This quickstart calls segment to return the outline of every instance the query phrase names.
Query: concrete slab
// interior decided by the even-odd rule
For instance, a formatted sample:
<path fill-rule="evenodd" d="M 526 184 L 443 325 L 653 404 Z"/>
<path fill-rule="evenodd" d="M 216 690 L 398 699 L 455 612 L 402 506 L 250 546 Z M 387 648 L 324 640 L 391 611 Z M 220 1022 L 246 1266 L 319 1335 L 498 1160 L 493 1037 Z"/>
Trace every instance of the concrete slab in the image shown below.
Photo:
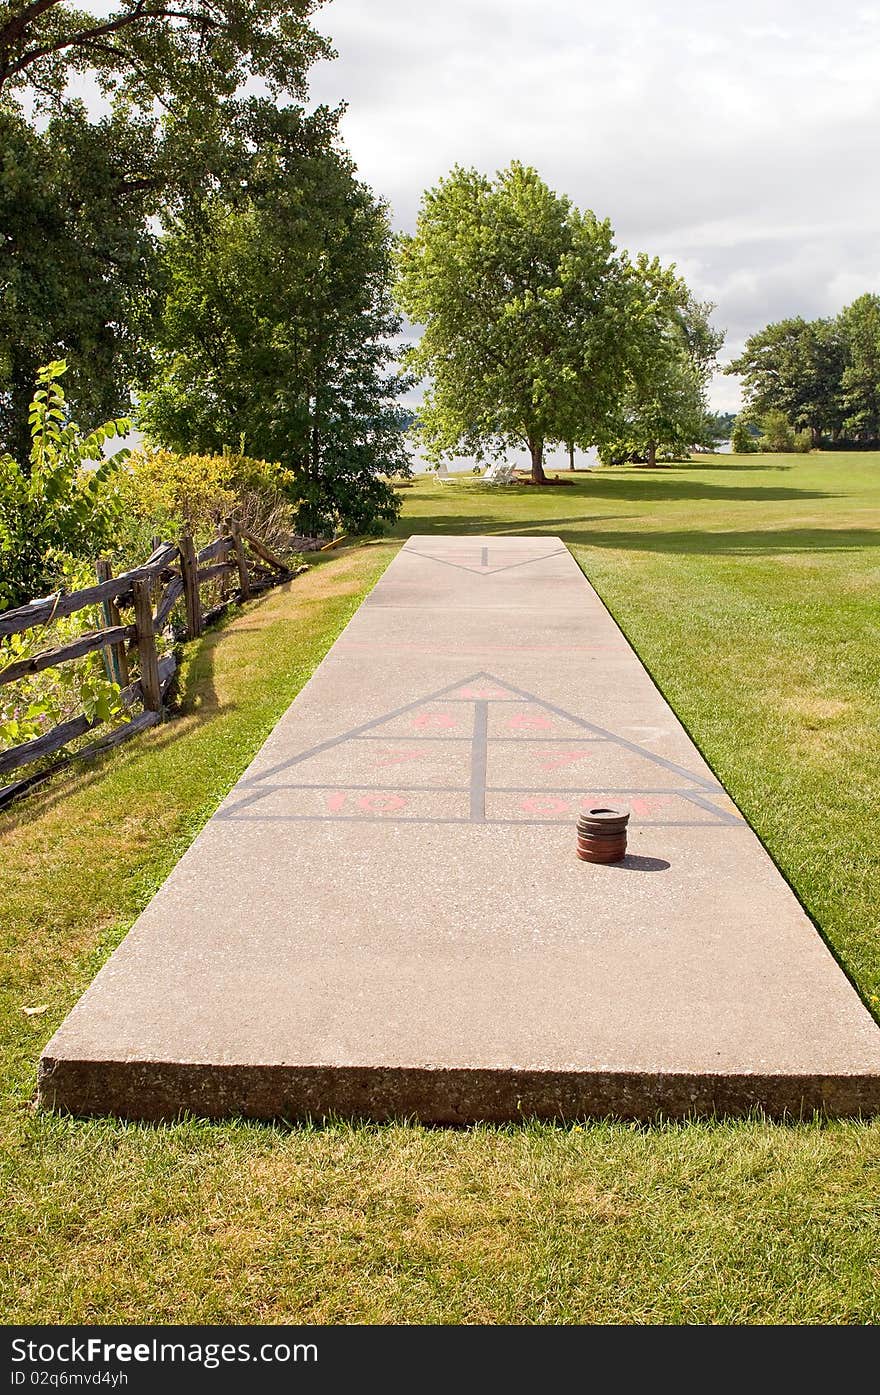
<path fill-rule="evenodd" d="M 47 1047 L 41 1064 L 39 1097 L 46 1106 L 153 1119 L 188 1110 L 207 1116 L 412 1115 L 437 1122 L 615 1113 L 637 1117 L 711 1110 L 873 1112 L 880 1106 L 880 1032 L 778 871 L 693 745 L 559 538 L 433 537 L 410 538 L 236 786 Z M 590 866 L 575 857 L 575 819 L 596 798 L 627 802 L 632 810 L 629 857 L 617 866 Z"/>

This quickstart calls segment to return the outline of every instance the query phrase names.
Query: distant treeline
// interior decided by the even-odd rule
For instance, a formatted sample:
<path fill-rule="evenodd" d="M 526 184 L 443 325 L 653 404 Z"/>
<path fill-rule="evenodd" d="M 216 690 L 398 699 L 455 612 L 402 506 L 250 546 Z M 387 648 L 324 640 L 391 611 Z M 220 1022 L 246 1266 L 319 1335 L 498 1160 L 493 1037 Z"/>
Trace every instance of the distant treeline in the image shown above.
<path fill-rule="evenodd" d="M 880 295 L 869 293 L 861 296 L 834 317 L 809 321 L 796 317 L 771 324 L 748 339 L 743 352 L 725 371 L 743 376 L 745 407 L 739 425 L 747 430 L 758 421 L 771 436 L 787 426 L 790 433 L 808 433 L 812 448 L 848 449 L 873 448 L 880 444 Z"/>

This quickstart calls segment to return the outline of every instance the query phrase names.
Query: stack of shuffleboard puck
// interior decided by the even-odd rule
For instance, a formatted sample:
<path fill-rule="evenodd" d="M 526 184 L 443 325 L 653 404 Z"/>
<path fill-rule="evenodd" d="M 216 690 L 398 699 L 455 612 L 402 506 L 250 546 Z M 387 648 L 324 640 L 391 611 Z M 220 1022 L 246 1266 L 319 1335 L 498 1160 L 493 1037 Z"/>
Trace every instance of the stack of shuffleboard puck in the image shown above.
<path fill-rule="evenodd" d="M 608 863 L 622 860 L 626 854 L 627 842 L 627 826 L 630 815 L 629 810 L 601 806 L 586 809 L 577 820 L 577 855 L 579 859 L 595 863 Z"/>

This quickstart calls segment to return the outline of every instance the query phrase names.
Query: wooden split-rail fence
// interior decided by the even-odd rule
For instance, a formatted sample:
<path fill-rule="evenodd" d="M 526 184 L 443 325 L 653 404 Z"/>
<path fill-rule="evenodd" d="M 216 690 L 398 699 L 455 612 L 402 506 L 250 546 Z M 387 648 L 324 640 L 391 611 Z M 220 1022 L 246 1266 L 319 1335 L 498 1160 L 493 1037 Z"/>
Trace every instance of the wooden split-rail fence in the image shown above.
<path fill-rule="evenodd" d="M 84 714 L 69 718 L 43 734 L 0 753 L 0 778 L 54 754 L 62 754 L 49 768 L 0 787 L 0 808 L 70 761 L 96 756 L 159 722 L 177 666 L 173 652 L 160 657 L 157 642 L 170 625 L 172 610 L 181 601 L 186 623 L 174 631 L 174 639 L 196 638 L 231 605 L 290 579 L 305 567 L 291 569 L 271 548 L 231 518 L 218 528 L 217 538 L 197 552 L 191 536 L 184 536 L 176 543 L 160 543 L 144 564 L 113 577 L 108 561 L 96 563 L 97 584 L 72 593 L 57 593 L 0 613 L 0 638 L 20 633 L 97 605 L 101 609 L 105 627 L 79 635 L 63 644 L 9 664 L 0 671 L 0 686 L 102 649 L 108 676 L 119 685 L 125 710 L 141 709 L 101 738 L 71 753 L 64 748 L 103 723 Z M 221 599 L 207 609 L 203 609 L 201 587 L 214 582 L 220 587 Z M 132 682 L 130 662 L 135 659 L 139 676 Z"/>

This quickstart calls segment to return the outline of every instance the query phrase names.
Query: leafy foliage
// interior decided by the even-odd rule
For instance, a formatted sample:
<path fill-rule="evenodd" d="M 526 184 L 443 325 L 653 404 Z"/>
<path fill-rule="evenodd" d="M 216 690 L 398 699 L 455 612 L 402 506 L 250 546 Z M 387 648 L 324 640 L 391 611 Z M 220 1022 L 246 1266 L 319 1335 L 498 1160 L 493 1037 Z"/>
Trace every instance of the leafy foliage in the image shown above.
<path fill-rule="evenodd" d="M 515 162 L 492 181 L 471 169 L 456 168 L 423 198 L 415 235 L 401 239 L 398 249 L 398 300 L 405 313 L 425 327 L 420 341 L 407 352 L 408 366 L 432 380 L 419 413 L 418 433 L 430 459 L 470 453 L 481 459 L 518 444 L 531 451 L 534 479 L 543 480 L 543 444 L 554 439 L 587 445 L 617 396 L 627 352 L 631 277 L 625 260 L 615 253 L 610 224 L 573 207 L 569 200 L 552 192 L 534 170 Z"/>
<path fill-rule="evenodd" d="M 771 452 L 790 452 L 795 450 L 795 434 L 784 413 L 780 411 L 770 411 L 765 414 L 761 421 L 761 435 L 759 439 L 759 449 Z"/>
<path fill-rule="evenodd" d="M 857 439 L 875 441 L 880 439 L 880 295 L 866 293 L 842 311 L 839 322 L 847 349 L 846 362 L 840 383 L 843 408 L 845 412 L 845 430 Z"/>
<path fill-rule="evenodd" d="M 817 446 L 829 435 L 834 443 L 849 439 L 857 443 L 880 441 L 880 295 L 864 294 L 834 318 L 808 322 L 798 317 L 771 324 L 747 340 L 744 351 L 725 371 L 742 375 L 748 412 L 760 417 L 779 412 L 794 431 L 809 431 L 812 445 Z"/>
<path fill-rule="evenodd" d="M 329 43 L 307 23 L 316 0 L 172 0 L 120 0 L 96 13 L 63 0 L 8 0 L 0 5 L 0 215 L 0 445 L 20 457 L 28 447 L 21 430 L 31 386 L 39 364 L 63 356 L 70 364 L 69 393 L 81 415 L 106 415 L 128 401 L 131 384 L 143 369 L 143 345 L 149 340 L 163 290 L 155 231 L 216 190 L 238 191 L 254 182 L 265 151 L 284 139 L 321 149 L 335 136 L 338 115 L 321 108 L 307 116 L 294 101 L 305 97 L 307 69 L 316 58 L 330 56 Z M 72 93 L 71 82 L 88 76 L 105 99 L 102 114 L 93 117 Z M 254 90 L 254 78 L 266 85 L 261 94 Z"/>
<path fill-rule="evenodd" d="M 106 93 L 144 108 L 173 96 L 206 104 L 236 92 L 252 75 L 263 79 L 274 96 L 287 90 L 304 96 L 304 72 L 309 63 L 330 53 L 328 42 L 308 26 L 308 17 L 317 7 L 314 0 L 253 0 L 245 6 L 237 0 L 122 0 L 103 17 L 62 0 L 8 0 L 0 5 L 0 90 L 5 95 L 31 88 L 47 103 L 63 102 L 71 74 L 93 72 Z"/>
<path fill-rule="evenodd" d="M 615 411 L 606 421 L 598 436 L 600 457 L 609 463 L 639 462 L 653 465 L 658 458 L 673 459 L 687 454 L 695 445 L 708 445 L 713 440 L 705 390 L 724 336 L 712 328 L 710 318 L 714 305 L 698 302 L 672 268 L 663 268 L 658 260 L 639 255 L 634 265 L 631 322 L 633 345 L 625 376 L 625 386 Z"/>
<path fill-rule="evenodd" d="M 116 517 L 115 495 L 108 485 L 128 452 L 122 449 L 111 460 L 103 457 L 104 442 L 128 431 L 130 424 L 126 418 L 108 421 L 84 435 L 70 419 L 60 379 L 66 370 L 64 361 L 55 361 L 40 370 L 29 414 L 31 445 L 26 465 L 7 453 L 0 456 L 0 609 L 15 606 L 49 589 L 56 580 L 61 555 L 92 559 L 111 536 Z"/>
<path fill-rule="evenodd" d="M 37 738 L 50 728 L 76 714 L 83 713 L 90 721 L 115 722 L 127 715 L 121 700 L 119 685 L 107 676 L 99 653 L 93 652 L 80 659 L 35 673 L 0 687 L 0 749 L 11 747 Z M 91 607 L 72 615 L 52 620 L 43 626 L 0 639 L 0 669 L 76 638 L 80 634 L 103 624 L 98 609 Z M 94 579 L 87 565 L 65 557 L 59 561 L 60 577 L 67 589 L 80 589 Z"/>
<path fill-rule="evenodd" d="M 178 450 L 214 453 L 241 434 L 249 451 L 265 460 L 278 460 L 293 479 L 299 528 L 316 534 L 337 527 L 363 534 L 395 519 L 399 500 L 380 475 L 409 473 L 402 411 L 395 401 L 403 383 L 391 369 L 394 353 L 390 340 L 400 324 L 391 299 L 390 235 L 384 207 L 354 177 L 349 160 L 335 150 L 308 154 L 286 145 L 265 161 L 258 190 L 238 202 L 215 198 L 179 225 L 164 247 L 169 289 L 150 374 L 143 390 L 141 420 L 152 439 Z"/>
<path fill-rule="evenodd" d="M 157 278 L 156 239 L 146 220 L 153 202 L 142 189 L 124 188 L 128 173 L 147 160 L 152 126 L 111 115 L 91 124 L 81 106 L 69 104 L 38 133 L 15 109 L 0 107 L 0 251 L 3 269 L 0 279 L 0 445 L 21 458 L 28 451 L 27 407 L 39 365 L 63 356 L 69 362 L 68 391 L 81 415 L 91 419 L 107 417 L 125 403 L 156 308 Z"/>
<path fill-rule="evenodd" d="M 162 448 L 134 453 L 117 475 L 114 484 L 119 502 L 120 526 L 116 536 L 116 551 L 128 563 L 146 555 L 154 535 L 173 540 L 188 532 L 199 547 L 215 535 L 217 525 L 231 515 L 270 545 L 284 551 L 293 532 L 296 497 L 293 475 L 281 466 L 227 451 L 217 455 L 180 455 Z"/>
<path fill-rule="evenodd" d="M 740 415 L 734 422 L 731 434 L 731 443 L 733 454 L 755 453 L 759 448 L 756 440 L 749 428 L 749 423 Z"/>

